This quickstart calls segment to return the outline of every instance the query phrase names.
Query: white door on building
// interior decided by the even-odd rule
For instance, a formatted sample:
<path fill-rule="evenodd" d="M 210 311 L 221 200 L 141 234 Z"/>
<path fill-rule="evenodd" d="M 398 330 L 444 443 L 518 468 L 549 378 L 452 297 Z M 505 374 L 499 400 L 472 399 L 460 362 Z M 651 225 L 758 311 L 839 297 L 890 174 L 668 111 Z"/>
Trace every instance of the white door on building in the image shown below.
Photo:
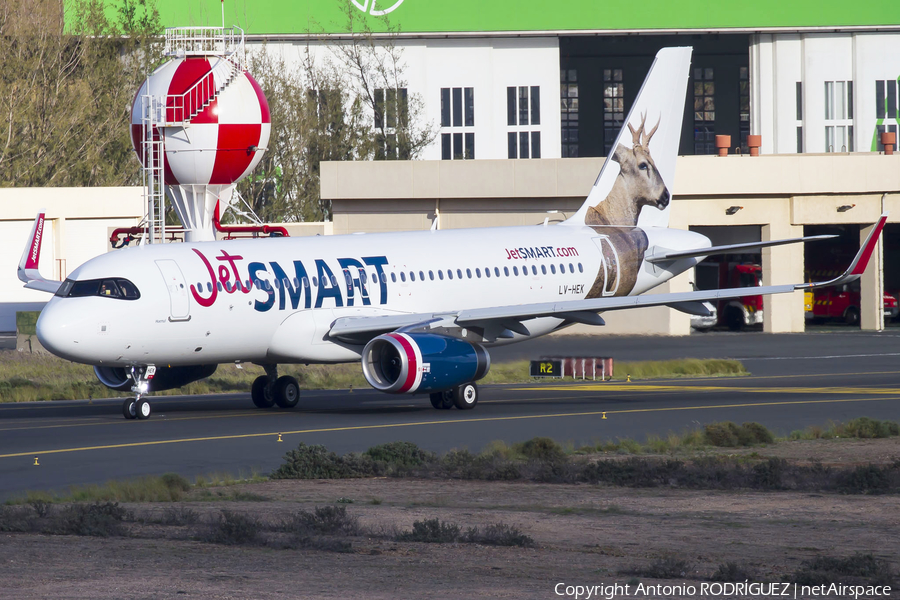
<path fill-rule="evenodd" d="M 182 272 L 175 261 L 167 259 L 165 260 L 157 260 L 156 263 L 166 284 L 170 298 L 170 321 L 185 321 L 190 319 L 190 306 L 187 286 Z"/>

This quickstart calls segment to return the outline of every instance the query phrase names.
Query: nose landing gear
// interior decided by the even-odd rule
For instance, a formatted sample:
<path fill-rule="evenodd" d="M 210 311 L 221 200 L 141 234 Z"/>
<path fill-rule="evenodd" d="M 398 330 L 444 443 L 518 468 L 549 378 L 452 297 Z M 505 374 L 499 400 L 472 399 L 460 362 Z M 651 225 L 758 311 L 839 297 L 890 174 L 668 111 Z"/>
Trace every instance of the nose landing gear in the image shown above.
<path fill-rule="evenodd" d="M 156 368 L 153 364 L 146 367 L 131 367 L 129 374 L 133 381 L 132 390 L 136 395 L 136 397 L 126 399 L 123 404 L 123 414 L 126 419 L 136 419 L 144 420 L 149 418 L 151 414 L 151 407 L 149 401 L 141 397 L 149 391 L 149 380 L 152 379 L 156 372 Z"/>

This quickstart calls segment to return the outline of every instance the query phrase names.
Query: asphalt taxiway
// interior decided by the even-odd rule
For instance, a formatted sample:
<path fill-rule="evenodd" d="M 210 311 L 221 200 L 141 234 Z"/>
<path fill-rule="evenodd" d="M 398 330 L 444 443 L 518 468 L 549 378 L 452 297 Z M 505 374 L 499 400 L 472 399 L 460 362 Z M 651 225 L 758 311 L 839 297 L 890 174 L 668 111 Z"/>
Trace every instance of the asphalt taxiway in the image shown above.
<path fill-rule="evenodd" d="M 578 344 L 593 344 L 595 340 L 570 340 L 558 348 L 553 340 L 529 354 L 606 355 L 633 361 L 631 355 L 722 356 L 741 358 L 753 375 L 742 377 L 615 382 L 568 381 L 553 384 L 484 386 L 475 411 L 434 411 L 426 396 L 389 396 L 370 390 L 304 392 L 297 409 L 254 409 L 247 394 L 153 398 L 154 415 L 148 421 L 127 421 L 121 417 L 121 400 L 74 401 L 0 405 L 0 500 L 30 490 L 61 490 L 69 486 L 169 472 L 190 476 L 229 473 L 235 475 L 269 472 L 281 463 L 283 454 L 300 443 L 321 444 L 338 453 L 363 450 L 378 443 L 405 439 L 433 451 L 465 447 L 476 451 L 492 440 L 515 442 L 541 435 L 578 444 L 622 437 L 640 438 L 680 431 L 715 421 L 757 421 L 781 434 L 803 427 L 862 416 L 898 420 L 900 409 L 900 335 L 888 334 L 834 333 L 797 336 L 733 335 L 692 336 L 688 338 L 605 338 L 601 352 Z"/>

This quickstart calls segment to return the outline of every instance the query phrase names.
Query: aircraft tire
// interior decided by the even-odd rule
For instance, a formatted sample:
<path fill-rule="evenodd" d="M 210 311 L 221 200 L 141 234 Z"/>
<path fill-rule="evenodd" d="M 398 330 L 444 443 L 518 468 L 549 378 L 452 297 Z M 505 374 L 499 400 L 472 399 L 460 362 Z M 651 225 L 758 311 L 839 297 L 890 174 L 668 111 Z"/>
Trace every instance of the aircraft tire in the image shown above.
<path fill-rule="evenodd" d="M 744 326 L 744 316 L 741 310 L 733 306 L 726 308 L 725 319 L 726 324 L 731 331 L 741 331 Z"/>
<path fill-rule="evenodd" d="M 145 399 L 141 399 L 134 403 L 135 407 L 135 411 L 137 418 L 141 420 L 145 420 L 149 418 L 151 414 L 151 407 L 149 402 Z"/>
<path fill-rule="evenodd" d="M 137 416 L 135 408 L 135 403 L 134 399 L 129 398 L 124 401 L 123 406 L 123 414 L 125 418 L 130 420 L 136 418 Z"/>
<path fill-rule="evenodd" d="M 274 402 L 281 408 L 293 408 L 298 404 L 300 396 L 299 384 L 295 378 L 290 376 L 282 376 L 276 380 L 273 392 Z"/>
<path fill-rule="evenodd" d="M 260 376 L 254 380 L 251 389 L 251 397 L 255 406 L 259 408 L 271 408 L 275 403 L 272 393 L 266 393 L 266 389 L 268 380 L 267 376 Z"/>
<path fill-rule="evenodd" d="M 452 398 L 454 405 L 461 410 L 468 410 L 474 408 L 478 401 L 478 389 L 476 383 L 472 382 L 468 382 L 454 388 Z"/>
<path fill-rule="evenodd" d="M 437 392 L 430 394 L 430 400 L 433 408 L 440 410 L 444 410 L 452 408 L 454 404 L 452 394 L 452 389 L 447 391 Z"/>

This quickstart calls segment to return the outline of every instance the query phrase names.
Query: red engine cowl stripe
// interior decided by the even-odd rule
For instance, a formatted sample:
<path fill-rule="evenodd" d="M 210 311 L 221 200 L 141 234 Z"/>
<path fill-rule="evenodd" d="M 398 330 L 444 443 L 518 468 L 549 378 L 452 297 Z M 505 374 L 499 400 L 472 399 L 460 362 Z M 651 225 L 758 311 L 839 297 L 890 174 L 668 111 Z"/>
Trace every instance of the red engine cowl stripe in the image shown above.
<path fill-rule="evenodd" d="M 396 392 L 403 393 L 409 392 L 415 383 L 417 374 L 418 367 L 416 359 L 416 353 L 410 342 L 404 336 L 392 333 L 387 335 L 399 342 L 403 348 L 408 360 L 408 368 L 406 380 L 403 384 Z"/>

